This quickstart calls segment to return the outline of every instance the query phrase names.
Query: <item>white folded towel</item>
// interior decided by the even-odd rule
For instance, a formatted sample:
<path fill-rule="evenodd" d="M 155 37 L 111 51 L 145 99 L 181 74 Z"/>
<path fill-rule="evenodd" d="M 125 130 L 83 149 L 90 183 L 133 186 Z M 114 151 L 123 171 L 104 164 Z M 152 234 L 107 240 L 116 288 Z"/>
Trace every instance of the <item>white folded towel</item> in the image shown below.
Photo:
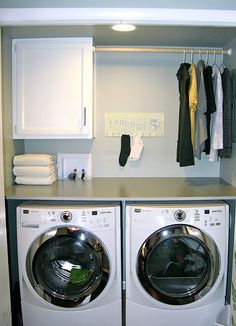
<path fill-rule="evenodd" d="M 43 177 L 47 177 L 54 173 L 56 173 L 56 166 L 55 164 L 51 164 L 47 166 L 14 166 L 13 170 L 13 174 L 16 176 L 26 176 L 37 177 L 35 176 Z"/>
<path fill-rule="evenodd" d="M 39 166 L 41 165 L 46 166 L 55 163 L 55 158 L 53 155 L 47 154 L 23 154 L 19 155 L 16 155 L 13 160 L 13 164 L 16 166 L 20 165 L 20 166 L 24 165 L 25 166 Z"/>
<path fill-rule="evenodd" d="M 55 174 L 49 177 L 34 177 L 22 176 L 18 176 L 15 178 L 15 182 L 18 184 L 24 185 L 22 184 L 29 185 L 50 185 L 56 181 L 57 179 L 56 175 Z"/>

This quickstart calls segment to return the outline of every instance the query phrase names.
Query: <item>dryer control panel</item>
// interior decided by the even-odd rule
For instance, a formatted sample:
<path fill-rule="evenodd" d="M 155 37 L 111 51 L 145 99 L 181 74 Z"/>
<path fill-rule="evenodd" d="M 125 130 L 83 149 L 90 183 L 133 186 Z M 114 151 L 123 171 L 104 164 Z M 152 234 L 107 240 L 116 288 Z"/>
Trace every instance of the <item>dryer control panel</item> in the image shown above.
<path fill-rule="evenodd" d="M 221 202 L 222 203 L 217 202 L 217 203 L 212 202 L 210 203 L 191 203 L 187 204 L 185 203 L 178 206 L 176 204 L 168 204 L 161 206 L 157 205 L 135 206 L 130 206 L 131 212 L 131 219 L 138 229 L 139 228 L 150 229 L 150 227 L 157 228 L 165 227 L 165 226 L 173 224 L 184 224 L 193 225 L 200 228 L 211 229 L 217 229 L 227 227 L 229 222 L 228 213 L 228 204 Z"/>

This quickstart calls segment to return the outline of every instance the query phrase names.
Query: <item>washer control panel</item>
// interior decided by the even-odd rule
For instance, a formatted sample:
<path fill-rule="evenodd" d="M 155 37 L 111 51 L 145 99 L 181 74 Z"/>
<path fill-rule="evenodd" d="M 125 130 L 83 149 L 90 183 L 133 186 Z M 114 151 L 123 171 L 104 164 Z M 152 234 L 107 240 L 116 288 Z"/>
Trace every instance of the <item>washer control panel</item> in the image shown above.
<path fill-rule="evenodd" d="M 70 207 L 64 207 L 60 208 L 56 207 L 47 208 L 31 207 L 21 207 L 20 210 L 21 225 L 24 227 L 38 228 L 46 225 L 51 226 L 64 224 L 80 226 L 91 229 L 101 229 L 108 228 L 114 225 L 115 223 L 116 207 L 95 207 L 91 208 L 81 207 L 74 208 Z"/>

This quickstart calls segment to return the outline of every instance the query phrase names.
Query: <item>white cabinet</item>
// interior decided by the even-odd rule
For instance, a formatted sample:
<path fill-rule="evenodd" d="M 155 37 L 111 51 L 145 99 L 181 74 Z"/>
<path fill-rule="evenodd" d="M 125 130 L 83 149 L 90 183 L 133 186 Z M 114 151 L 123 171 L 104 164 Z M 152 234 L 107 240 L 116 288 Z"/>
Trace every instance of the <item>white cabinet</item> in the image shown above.
<path fill-rule="evenodd" d="M 34 39 L 17 39 L 13 40 L 12 48 L 13 68 L 12 76 L 13 84 L 13 138 L 30 139 L 43 139 L 88 138 L 92 138 L 92 109 L 93 87 L 93 47 L 91 38 L 39 38 Z"/>

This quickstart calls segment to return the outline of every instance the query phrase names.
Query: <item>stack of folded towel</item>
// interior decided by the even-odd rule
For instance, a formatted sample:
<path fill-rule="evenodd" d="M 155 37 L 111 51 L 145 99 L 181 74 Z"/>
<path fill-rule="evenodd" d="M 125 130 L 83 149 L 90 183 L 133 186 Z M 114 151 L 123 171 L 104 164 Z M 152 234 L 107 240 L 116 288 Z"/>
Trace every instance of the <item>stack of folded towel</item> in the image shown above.
<path fill-rule="evenodd" d="M 56 164 L 55 159 L 53 155 L 45 154 L 23 154 L 21 155 L 16 155 L 13 160 L 13 173 L 15 176 L 15 181 L 17 184 L 40 185 L 49 185 L 56 181 L 57 179 Z"/>

